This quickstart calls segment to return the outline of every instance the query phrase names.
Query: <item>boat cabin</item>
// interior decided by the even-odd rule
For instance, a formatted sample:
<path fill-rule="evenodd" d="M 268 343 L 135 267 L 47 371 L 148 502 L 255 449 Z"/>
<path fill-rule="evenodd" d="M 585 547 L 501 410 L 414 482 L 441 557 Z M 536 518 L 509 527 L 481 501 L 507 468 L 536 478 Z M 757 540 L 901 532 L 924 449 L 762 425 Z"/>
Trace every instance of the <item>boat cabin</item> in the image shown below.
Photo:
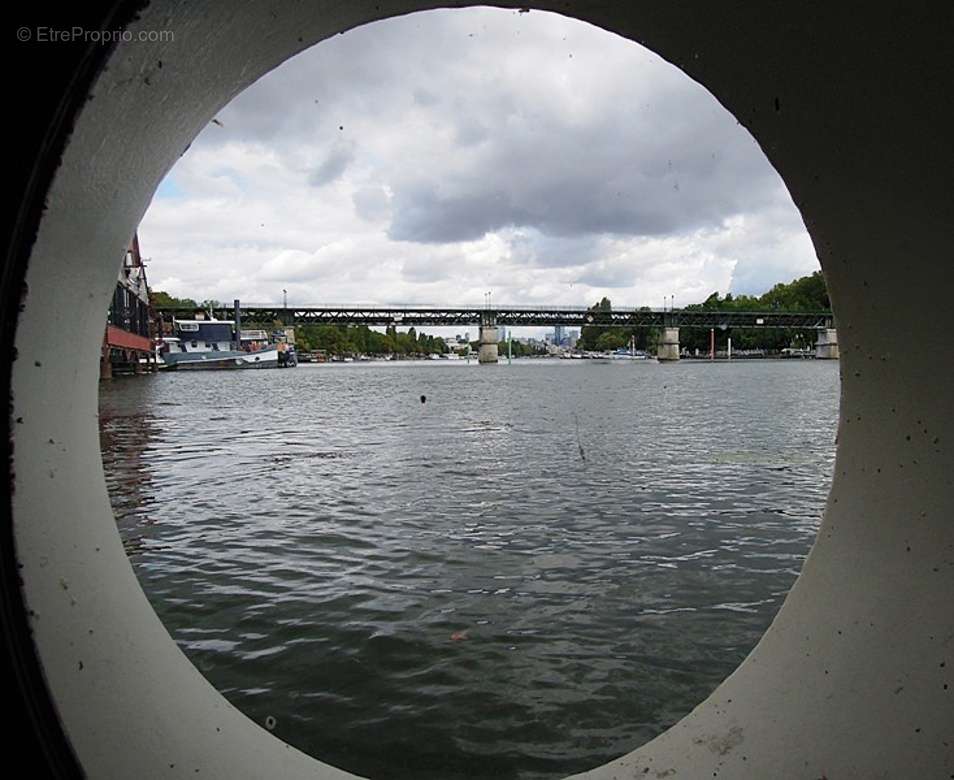
<path fill-rule="evenodd" d="M 245 351 L 253 352 L 272 347 L 267 331 L 259 329 L 241 330 L 241 348 Z"/>
<path fill-rule="evenodd" d="M 228 352 L 232 350 L 234 333 L 233 324 L 229 321 L 209 319 L 200 320 L 173 320 L 173 333 L 177 343 L 173 340 L 166 340 L 170 347 L 170 351 L 189 352 Z"/>

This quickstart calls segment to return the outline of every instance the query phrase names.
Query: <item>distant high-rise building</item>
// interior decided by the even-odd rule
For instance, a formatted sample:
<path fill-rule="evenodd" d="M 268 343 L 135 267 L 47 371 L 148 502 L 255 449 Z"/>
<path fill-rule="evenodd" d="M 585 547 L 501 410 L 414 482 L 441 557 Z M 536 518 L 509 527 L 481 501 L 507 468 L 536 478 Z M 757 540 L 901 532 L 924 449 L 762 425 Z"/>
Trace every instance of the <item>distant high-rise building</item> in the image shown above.
<path fill-rule="evenodd" d="M 498 341 L 504 342 L 507 341 L 508 335 L 508 331 L 506 326 L 498 326 L 497 330 L 498 334 Z"/>
<path fill-rule="evenodd" d="M 556 325 L 554 328 L 553 343 L 558 346 L 563 345 L 565 337 L 565 327 L 561 325 Z"/>

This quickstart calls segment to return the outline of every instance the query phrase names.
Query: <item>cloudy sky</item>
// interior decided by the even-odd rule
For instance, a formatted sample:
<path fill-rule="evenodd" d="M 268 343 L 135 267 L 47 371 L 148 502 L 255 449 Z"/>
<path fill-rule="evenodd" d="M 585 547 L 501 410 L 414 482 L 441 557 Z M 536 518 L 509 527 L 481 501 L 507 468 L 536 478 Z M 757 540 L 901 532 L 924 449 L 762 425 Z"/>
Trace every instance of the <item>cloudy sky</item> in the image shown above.
<path fill-rule="evenodd" d="M 390 302 L 481 303 L 489 290 L 495 303 L 585 305 L 607 296 L 617 305 L 660 307 L 673 295 L 677 306 L 702 300 L 713 291 L 755 294 L 819 267 L 802 221 L 778 176 L 748 134 L 703 88 L 644 48 L 596 28 L 552 14 L 472 9 L 428 12 L 369 25 L 325 41 L 275 70 L 238 97 L 203 131 L 161 185 L 139 231 L 152 286 L 186 298 L 278 302 L 286 288 L 290 303 Z"/>

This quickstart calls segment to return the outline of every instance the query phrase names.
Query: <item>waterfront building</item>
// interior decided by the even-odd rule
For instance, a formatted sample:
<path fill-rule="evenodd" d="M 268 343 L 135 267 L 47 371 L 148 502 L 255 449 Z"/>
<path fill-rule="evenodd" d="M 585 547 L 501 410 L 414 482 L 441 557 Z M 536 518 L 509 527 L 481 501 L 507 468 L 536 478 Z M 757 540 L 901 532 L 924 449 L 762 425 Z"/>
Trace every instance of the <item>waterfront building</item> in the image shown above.
<path fill-rule="evenodd" d="M 157 366 L 153 338 L 154 319 L 151 308 L 145 267 L 142 260 L 137 234 L 135 234 L 124 257 L 108 313 L 101 352 L 100 371 L 101 378 L 109 378 L 115 373 L 140 373 L 145 370 L 155 371 Z"/>
<path fill-rule="evenodd" d="M 466 354 L 470 348 L 469 343 L 462 337 L 458 335 L 457 337 L 443 339 L 447 350 L 445 351 L 461 355 Z"/>

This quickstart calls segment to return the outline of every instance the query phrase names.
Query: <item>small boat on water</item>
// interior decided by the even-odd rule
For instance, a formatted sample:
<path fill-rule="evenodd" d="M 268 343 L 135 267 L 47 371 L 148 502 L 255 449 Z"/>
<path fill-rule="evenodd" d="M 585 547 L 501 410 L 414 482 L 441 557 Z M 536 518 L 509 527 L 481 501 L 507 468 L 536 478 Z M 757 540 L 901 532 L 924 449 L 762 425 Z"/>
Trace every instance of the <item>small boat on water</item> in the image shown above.
<path fill-rule="evenodd" d="M 642 351 L 636 351 L 618 350 L 609 357 L 614 360 L 650 360 L 651 356 Z"/>
<path fill-rule="evenodd" d="M 653 360 L 652 356 L 644 351 L 636 349 L 635 342 L 635 337 L 631 336 L 629 347 L 620 347 L 615 352 L 610 355 L 611 359 L 618 360 Z"/>
<path fill-rule="evenodd" d="M 293 367 L 297 365 L 297 358 L 293 347 L 283 341 L 272 343 L 265 337 L 254 339 L 245 338 L 245 331 L 236 331 L 233 322 L 209 318 L 192 320 L 173 320 L 173 336 L 162 339 L 159 356 L 165 370 L 197 370 Z"/>

